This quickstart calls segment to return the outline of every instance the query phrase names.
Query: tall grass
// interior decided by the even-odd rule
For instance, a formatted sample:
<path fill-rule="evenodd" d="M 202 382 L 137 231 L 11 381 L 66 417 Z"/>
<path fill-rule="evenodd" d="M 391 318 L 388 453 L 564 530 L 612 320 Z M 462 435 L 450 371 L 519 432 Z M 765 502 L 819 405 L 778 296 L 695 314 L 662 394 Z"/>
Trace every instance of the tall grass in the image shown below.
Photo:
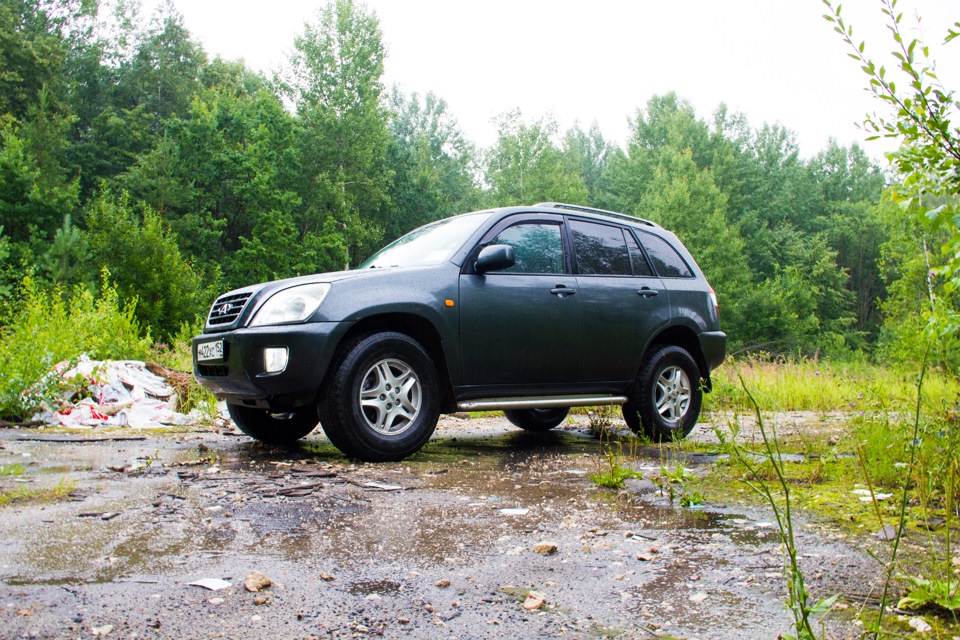
<path fill-rule="evenodd" d="M 838 362 L 826 360 L 767 358 L 760 355 L 728 361 L 712 373 L 713 393 L 705 395 L 706 410 L 728 410 L 746 407 L 750 404 L 738 377 L 737 370 L 763 410 L 870 413 L 879 411 L 910 412 L 916 400 L 916 371 L 876 365 L 861 361 Z M 960 396 L 960 384 L 955 378 L 936 370 L 928 371 L 924 384 L 924 409 L 941 414 L 953 407 Z"/>

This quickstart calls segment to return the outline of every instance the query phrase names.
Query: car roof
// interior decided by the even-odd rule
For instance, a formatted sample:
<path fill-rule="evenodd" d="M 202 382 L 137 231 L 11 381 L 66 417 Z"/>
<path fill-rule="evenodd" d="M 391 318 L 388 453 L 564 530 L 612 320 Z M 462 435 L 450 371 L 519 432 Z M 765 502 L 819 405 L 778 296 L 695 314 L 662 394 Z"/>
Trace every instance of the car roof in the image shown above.
<path fill-rule="evenodd" d="M 653 228 L 663 228 L 659 225 L 649 220 L 627 214 L 585 206 L 556 202 L 542 202 L 530 206 L 532 208 L 549 210 L 552 212 L 568 212 L 580 214 L 585 214 L 589 217 L 594 218 L 613 218 L 619 221 L 624 221 Z"/>

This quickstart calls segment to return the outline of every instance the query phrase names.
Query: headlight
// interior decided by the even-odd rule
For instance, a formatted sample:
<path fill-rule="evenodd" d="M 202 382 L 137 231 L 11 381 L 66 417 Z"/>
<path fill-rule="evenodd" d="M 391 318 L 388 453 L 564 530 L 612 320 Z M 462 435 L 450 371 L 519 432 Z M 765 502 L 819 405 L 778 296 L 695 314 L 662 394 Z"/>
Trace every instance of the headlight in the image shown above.
<path fill-rule="evenodd" d="M 260 307 L 249 326 L 259 326 L 302 322 L 311 316 L 324 300 L 331 286 L 328 282 L 295 286 L 275 293 Z"/>

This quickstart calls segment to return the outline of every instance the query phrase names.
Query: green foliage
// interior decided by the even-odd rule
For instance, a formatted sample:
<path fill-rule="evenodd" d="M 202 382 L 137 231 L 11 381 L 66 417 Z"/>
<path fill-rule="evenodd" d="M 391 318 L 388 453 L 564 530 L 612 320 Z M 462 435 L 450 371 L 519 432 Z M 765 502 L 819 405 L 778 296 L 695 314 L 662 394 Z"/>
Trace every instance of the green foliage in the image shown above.
<path fill-rule="evenodd" d="M 960 579 L 935 580 L 927 579 L 918 576 L 905 576 L 911 587 L 908 594 L 899 600 L 897 608 L 915 609 L 931 605 L 935 605 L 950 611 L 960 611 Z"/>
<path fill-rule="evenodd" d="M 175 333 L 183 322 L 192 322 L 209 304 L 210 293 L 202 285 L 200 277 L 180 253 L 175 238 L 159 215 L 148 207 L 144 208 L 142 217 L 133 211 L 126 193 L 116 196 L 107 191 L 86 211 L 90 247 L 96 263 L 104 266 L 113 274 L 116 290 L 122 298 L 130 303 L 140 325 L 153 328 L 161 339 Z"/>
<path fill-rule="evenodd" d="M 341 226 L 348 249 L 347 263 L 358 263 L 375 250 L 382 236 L 382 228 L 376 224 L 379 213 L 388 202 L 389 174 L 384 166 L 389 138 L 387 111 L 384 107 L 382 77 L 385 52 L 378 18 L 363 5 L 349 0 L 336 0 L 319 10 L 317 23 L 306 23 L 304 33 L 294 40 L 294 49 L 284 86 L 286 95 L 296 106 L 298 118 L 296 140 L 300 163 L 299 187 L 304 201 L 293 221 L 302 234 L 321 231 L 331 214 Z"/>
<path fill-rule="evenodd" d="M 546 117 L 530 122 L 525 122 L 518 108 L 497 117 L 498 139 L 485 158 L 487 182 L 492 186 L 491 200 L 497 205 L 530 204 L 543 201 L 557 201 L 577 204 L 586 202 L 588 193 L 581 177 L 567 168 L 562 154 L 553 141 L 558 133 L 558 126 L 552 118 Z"/>
<path fill-rule="evenodd" d="M 884 137 L 898 139 L 899 148 L 887 155 L 902 180 L 890 190 L 892 197 L 902 210 L 936 233 L 946 234 L 940 248 L 945 261 L 935 272 L 944 279 L 937 286 L 947 295 L 943 298 L 931 297 L 931 310 L 928 316 L 928 331 L 940 339 L 954 339 L 960 329 L 960 311 L 954 294 L 960 287 L 960 193 L 960 128 L 956 121 L 960 107 L 953 92 L 941 84 L 927 46 L 919 39 L 906 39 L 902 28 L 903 14 L 896 8 L 897 0 L 882 0 L 881 9 L 892 40 L 890 56 L 895 62 L 892 73 L 867 53 L 866 43 L 853 41 L 853 29 L 841 16 L 841 7 L 824 0 L 829 12 L 825 16 L 849 47 L 849 56 L 856 60 L 869 79 L 867 88 L 887 109 L 886 114 L 874 114 L 865 118 L 864 127 L 875 138 Z M 945 45 L 954 39 L 955 32 L 948 29 L 944 39 Z"/>
<path fill-rule="evenodd" d="M 147 355 L 150 342 L 135 318 L 133 305 L 121 308 L 117 290 L 108 280 L 106 274 L 98 292 L 82 286 L 67 292 L 58 287 L 42 288 L 28 276 L 22 283 L 22 305 L 10 322 L 0 333 L 0 368 L 4 373 L 0 383 L 0 416 L 25 418 L 43 402 L 48 402 L 59 389 L 59 377 L 49 375 L 57 363 L 74 361 L 83 353 L 94 359 L 141 359 Z"/>

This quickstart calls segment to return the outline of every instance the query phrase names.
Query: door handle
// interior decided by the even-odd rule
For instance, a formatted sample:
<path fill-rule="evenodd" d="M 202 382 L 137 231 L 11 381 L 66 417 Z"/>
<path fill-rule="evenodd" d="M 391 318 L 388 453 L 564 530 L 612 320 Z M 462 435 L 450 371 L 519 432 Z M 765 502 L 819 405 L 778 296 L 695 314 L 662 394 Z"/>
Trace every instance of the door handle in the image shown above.
<path fill-rule="evenodd" d="M 640 289 L 637 292 L 639 295 L 647 299 L 652 298 L 657 296 L 659 292 L 648 287 L 645 286 Z"/>
<path fill-rule="evenodd" d="M 558 285 L 554 288 L 550 290 L 551 294 L 556 295 L 562 298 L 569 295 L 573 295 L 576 293 L 576 289 L 570 288 L 563 285 Z"/>

